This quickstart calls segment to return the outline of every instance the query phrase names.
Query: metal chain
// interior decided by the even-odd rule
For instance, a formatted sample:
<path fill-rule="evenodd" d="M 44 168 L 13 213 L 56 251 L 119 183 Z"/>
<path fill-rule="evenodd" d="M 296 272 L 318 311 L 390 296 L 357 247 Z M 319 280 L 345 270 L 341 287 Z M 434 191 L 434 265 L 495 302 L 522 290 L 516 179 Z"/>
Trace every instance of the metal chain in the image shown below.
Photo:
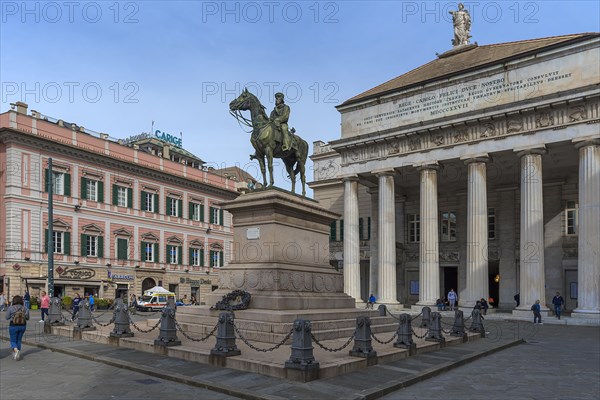
<path fill-rule="evenodd" d="M 440 327 L 442 331 L 443 332 L 447 334 L 449 334 L 453 331 L 451 329 L 447 330 L 446 330 L 442 327 Z"/>
<path fill-rule="evenodd" d="M 355 330 L 346 343 L 341 346 L 337 348 L 330 348 L 324 345 L 316 338 L 312 332 L 311 333 L 311 337 L 316 344 L 321 348 L 324 350 L 331 352 L 335 352 L 340 351 L 347 347 L 352 341 L 355 337 L 357 330 Z"/>
<path fill-rule="evenodd" d="M 104 324 L 100 323 L 95 316 L 90 317 L 100 326 L 102 327 L 106 327 L 112 324 L 115 320 L 114 315 L 113 317 L 108 323 Z"/>
<path fill-rule="evenodd" d="M 110 311 L 113 310 L 114 306 L 115 305 L 111 305 L 108 309 L 101 314 L 100 314 L 95 317 L 101 317 L 106 314 Z"/>
<path fill-rule="evenodd" d="M 158 319 L 157 323 L 151 328 L 147 330 L 142 329 L 136 325 L 134 321 L 132 320 L 130 315 L 128 313 L 128 317 L 130 322 L 136 330 L 137 330 L 142 333 L 148 333 L 152 331 L 158 327 L 161 322 L 161 319 Z"/>
<path fill-rule="evenodd" d="M 387 307 L 386 309 L 386 313 L 388 314 L 395 319 L 399 321 L 401 320 L 399 319 L 401 318 L 397 317 L 387 310 Z"/>
<path fill-rule="evenodd" d="M 215 325 L 211 332 L 210 332 L 205 336 L 202 338 L 194 338 L 190 336 L 185 332 L 183 330 L 180 325 L 175 318 L 173 318 L 175 322 L 176 327 L 183 336 L 192 341 L 197 342 L 201 342 L 205 341 L 211 336 L 213 336 L 218 327 L 218 323 Z"/>
<path fill-rule="evenodd" d="M 429 329 L 427 330 L 426 331 L 422 336 L 418 335 L 414 330 L 415 329 L 410 329 L 412 330 L 412 334 L 419 339 L 423 339 L 429 332 Z"/>
<path fill-rule="evenodd" d="M 413 321 L 421 316 L 422 316 L 423 312 L 422 310 L 419 314 L 414 317 L 411 318 L 411 321 Z"/>
<path fill-rule="evenodd" d="M 273 351 L 277 349 L 285 343 L 291 336 L 293 332 L 293 328 L 291 328 L 289 333 L 285 336 L 281 342 L 270 348 L 265 349 L 259 348 L 250 343 L 241 333 L 235 323 L 233 323 L 233 326 L 235 331 L 238 335 L 241 340 L 249 347 L 254 350 L 261 352 L 268 352 Z"/>
<path fill-rule="evenodd" d="M 464 319 L 465 322 L 472 318 L 472 316 L 471 314 L 468 318 Z"/>
<path fill-rule="evenodd" d="M 382 341 L 376 337 L 376 336 L 372 331 L 371 334 L 372 338 L 377 342 L 383 345 L 389 344 L 391 342 L 398 336 L 397 330 L 392 337 L 392 338 L 387 341 Z"/>

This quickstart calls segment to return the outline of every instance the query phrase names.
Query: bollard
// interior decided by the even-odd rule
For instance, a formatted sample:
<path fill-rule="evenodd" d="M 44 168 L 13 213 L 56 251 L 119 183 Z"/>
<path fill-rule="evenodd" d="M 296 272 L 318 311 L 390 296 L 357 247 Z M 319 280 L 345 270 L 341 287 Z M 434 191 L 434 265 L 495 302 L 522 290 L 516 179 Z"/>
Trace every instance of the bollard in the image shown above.
<path fill-rule="evenodd" d="M 52 297 L 50 303 L 50 307 L 48 317 L 45 323 L 52 325 L 64 325 L 63 321 L 62 310 L 62 305 L 61 300 L 57 297 Z"/>
<path fill-rule="evenodd" d="M 472 324 L 470 328 L 468 329 L 472 332 L 475 332 L 480 333 L 482 338 L 486 337 L 485 336 L 485 330 L 483 326 L 481 312 L 479 309 L 474 309 L 472 312 Z"/>
<path fill-rule="evenodd" d="M 445 339 L 442 334 L 441 321 L 441 314 L 438 312 L 431 312 L 431 324 L 427 335 L 425 339 L 427 341 L 445 342 Z"/>
<path fill-rule="evenodd" d="M 176 331 L 177 331 L 175 322 L 176 308 L 173 297 L 169 297 L 166 305 L 161 312 L 161 320 L 159 337 L 154 342 L 154 346 L 174 346 L 181 345 L 181 341 L 177 337 Z"/>
<path fill-rule="evenodd" d="M 382 304 L 378 306 L 379 316 L 386 316 L 387 314 L 387 309 L 386 305 Z"/>
<path fill-rule="evenodd" d="M 294 323 L 292 338 L 292 353 L 289 359 L 285 363 L 285 368 L 292 369 L 296 369 L 304 372 L 311 371 L 311 375 L 318 375 L 319 363 L 315 361 L 315 357 L 313 354 L 312 337 L 311 332 L 312 326 L 309 320 L 301 319 L 296 319 Z"/>
<path fill-rule="evenodd" d="M 411 315 L 404 313 L 399 316 L 399 325 L 397 331 L 398 336 L 396 341 L 392 346 L 399 348 L 404 348 L 409 350 L 409 355 L 415 354 L 416 350 L 416 344 L 412 339 L 412 334 Z"/>
<path fill-rule="evenodd" d="M 464 315 L 462 310 L 456 310 L 455 313 L 453 326 L 451 330 L 450 336 L 461 337 L 465 340 L 467 339 L 467 335 L 465 331 L 464 319 Z"/>
<path fill-rule="evenodd" d="M 133 337 L 134 335 L 130 328 L 130 321 L 128 313 L 128 307 L 123 302 L 123 298 L 118 298 L 115 300 L 114 313 L 113 311 L 114 328 L 110 335 L 112 337 Z"/>
<path fill-rule="evenodd" d="M 422 308 L 422 317 L 421 321 L 420 328 L 424 328 L 429 329 L 429 328 L 431 324 L 431 308 L 426 306 Z"/>
<path fill-rule="evenodd" d="M 237 347 L 235 340 L 236 340 L 234 328 L 234 314 L 231 312 L 223 312 L 219 314 L 218 320 L 218 324 L 215 347 L 211 350 L 210 354 L 218 356 L 227 357 L 240 355 L 241 351 Z"/>
<path fill-rule="evenodd" d="M 75 325 L 74 330 L 76 331 L 90 330 L 94 330 L 97 328 L 93 324 L 92 319 L 89 302 L 90 301 L 86 300 L 80 303 L 80 309 L 77 315 L 76 327 Z"/>
<path fill-rule="evenodd" d="M 353 349 L 348 353 L 352 356 L 360 357 L 370 359 L 374 357 L 376 362 L 377 352 L 373 349 L 372 345 L 371 336 L 371 322 L 369 317 L 360 316 L 356 320 L 356 330 Z"/>

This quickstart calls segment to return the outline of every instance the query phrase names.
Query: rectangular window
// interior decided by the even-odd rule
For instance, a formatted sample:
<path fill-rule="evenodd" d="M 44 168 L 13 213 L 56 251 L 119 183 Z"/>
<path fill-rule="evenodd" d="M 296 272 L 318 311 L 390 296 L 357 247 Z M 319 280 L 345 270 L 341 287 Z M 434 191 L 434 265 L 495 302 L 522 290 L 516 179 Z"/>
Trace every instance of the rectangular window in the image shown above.
<path fill-rule="evenodd" d="M 87 192 L 87 200 L 96 201 L 98 201 L 98 181 L 91 180 L 87 180 L 86 184 Z"/>
<path fill-rule="evenodd" d="M 63 173 L 57 172 L 53 172 L 53 178 L 52 182 L 53 186 L 53 194 L 61 195 L 65 195 L 64 190 L 65 174 Z"/>
<path fill-rule="evenodd" d="M 151 243 L 143 243 L 144 247 L 145 255 L 144 261 L 149 262 L 154 262 L 154 245 Z"/>
<path fill-rule="evenodd" d="M 65 253 L 64 252 L 64 233 L 62 232 L 53 231 L 54 251 L 54 253 L 61 254 Z"/>
<path fill-rule="evenodd" d="M 169 205 L 170 206 L 168 211 L 170 216 L 175 216 L 175 217 L 179 216 L 179 200 L 171 198 L 167 198 L 169 199 L 167 200 Z"/>
<path fill-rule="evenodd" d="M 129 202 L 128 201 L 128 188 L 119 186 L 117 188 L 117 205 L 120 207 L 127 207 Z"/>
<path fill-rule="evenodd" d="M 340 219 L 340 241 L 342 241 L 343 243 L 344 237 L 344 220 L 342 219 Z"/>
<path fill-rule="evenodd" d="M 117 259 L 120 260 L 127 260 L 128 258 L 128 240 L 124 238 L 118 238 L 117 241 Z"/>
<path fill-rule="evenodd" d="M 144 192 L 145 200 L 145 211 L 152 212 L 154 212 L 155 208 L 154 203 L 154 194 L 146 192 Z"/>
<path fill-rule="evenodd" d="M 441 241 L 456 241 L 456 215 L 455 211 L 445 211 L 441 213 Z"/>
<path fill-rule="evenodd" d="M 363 235 L 364 227 L 363 218 L 359 218 L 359 240 L 364 240 L 364 233 Z"/>
<path fill-rule="evenodd" d="M 224 259 L 223 258 L 223 252 L 221 251 L 212 251 L 210 252 L 211 256 L 211 267 L 216 267 L 223 266 Z"/>
<path fill-rule="evenodd" d="M 86 235 L 86 256 L 91 257 L 97 257 L 98 255 L 98 237 L 96 236 Z"/>
<path fill-rule="evenodd" d="M 202 205 L 197 203 L 190 203 L 191 211 L 191 219 L 194 221 L 202 221 L 201 214 L 201 209 Z"/>
<path fill-rule="evenodd" d="M 577 235 L 578 231 L 578 204 L 574 201 L 567 201 L 566 205 L 565 214 L 565 232 L 567 236 L 572 236 Z"/>
<path fill-rule="evenodd" d="M 168 244 L 167 248 L 169 260 L 170 265 L 171 264 L 178 264 L 178 246 L 169 246 Z"/>
<path fill-rule="evenodd" d="M 495 232 L 496 234 L 496 223 L 495 218 L 496 220 L 495 212 L 495 208 L 488 208 L 488 239 L 495 239 L 496 237 Z"/>
<path fill-rule="evenodd" d="M 416 243 L 420 242 L 420 214 L 409 214 L 407 218 L 408 228 L 408 241 L 412 243 Z"/>
<path fill-rule="evenodd" d="M 330 225 L 330 241 L 336 241 L 337 233 L 337 223 L 336 221 L 332 221 Z"/>
<path fill-rule="evenodd" d="M 190 261 L 191 265 L 196 266 L 200 266 L 200 249 L 191 249 L 191 259 Z"/>

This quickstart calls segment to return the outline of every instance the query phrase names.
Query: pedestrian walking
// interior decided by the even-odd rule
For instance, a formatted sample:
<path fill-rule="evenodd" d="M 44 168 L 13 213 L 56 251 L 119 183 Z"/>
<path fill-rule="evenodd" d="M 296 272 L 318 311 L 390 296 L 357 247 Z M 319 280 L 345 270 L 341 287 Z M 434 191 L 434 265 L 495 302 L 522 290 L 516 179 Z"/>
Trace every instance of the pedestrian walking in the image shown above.
<path fill-rule="evenodd" d="M 489 307 L 489 305 L 487 301 L 483 298 L 482 297 L 480 301 L 481 305 L 481 309 L 483 310 L 483 315 L 487 315 L 487 311 Z"/>
<path fill-rule="evenodd" d="M 41 294 L 40 308 L 41 310 L 41 320 L 38 322 L 44 322 L 44 316 L 48 316 L 49 314 L 50 298 L 45 291 L 42 291 Z"/>
<path fill-rule="evenodd" d="M 94 311 L 94 307 L 95 301 L 93 295 L 93 293 L 90 293 L 89 298 L 90 313 Z"/>
<path fill-rule="evenodd" d="M 10 320 L 9 327 L 10 341 L 14 360 L 18 361 L 20 357 L 22 338 L 26 330 L 26 325 L 29 318 L 29 310 L 24 305 L 24 299 L 18 295 L 13 298 L 11 306 L 7 308 L 5 319 Z"/>
<path fill-rule="evenodd" d="M 24 306 L 28 309 L 30 309 L 30 300 L 31 300 L 29 292 L 26 290 L 23 297 L 24 302 Z"/>
<path fill-rule="evenodd" d="M 450 310 L 450 311 L 454 311 L 457 300 L 457 295 L 453 288 L 451 288 L 451 289 L 448 293 L 447 298 L 449 302 Z"/>
<path fill-rule="evenodd" d="M 82 300 L 82 299 L 79 294 L 80 293 L 76 293 L 73 299 L 72 306 L 73 307 L 71 321 L 74 321 L 76 318 L 78 314 L 80 308 L 80 304 Z"/>
<path fill-rule="evenodd" d="M 514 299 L 515 300 L 517 304 L 516 305 L 517 309 L 520 305 L 520 293 L 516 293 L 518 294 L 515 294 Z"/>
<path fill-rule="evenodd" d="M 0 311 L 4 311 L 5 310 L 7 301 L 5 296 L 3 292 L 0 292 Z"/>
<path fill-rule="evenodd" d="M 552 300 L 552 304 L 553 304 L 556 317 L 556 318 L 560 320 L 560 319 L 562 308 L 565 304 L 563 297 L 562 297 L 558 291 L 557 291 L 555 296 L 554 296 Z"/>
<path fill-rule="evenodd" d="M 130 305 L 131 313 L 135 315 L 137 310 L 137 299 L 135 295 L 133 293 L 130 297 Z"/>
<path fill-rule="evenodd" d="M 531 306 L 531 310 L 533 311 L 534 317 L 534 324 L 539 323 L 537 324 L 542 324 L 541 315 L 541 313 L 540 300 L 536 300 L 535 304 Z"/>
<path fill-rule="evenodd" d="M 374 309 L 373 308 L 374 303 L 375 305 L 376 300 L 375 296 L 371 293 L 367 303 L 366 308 Z"/>

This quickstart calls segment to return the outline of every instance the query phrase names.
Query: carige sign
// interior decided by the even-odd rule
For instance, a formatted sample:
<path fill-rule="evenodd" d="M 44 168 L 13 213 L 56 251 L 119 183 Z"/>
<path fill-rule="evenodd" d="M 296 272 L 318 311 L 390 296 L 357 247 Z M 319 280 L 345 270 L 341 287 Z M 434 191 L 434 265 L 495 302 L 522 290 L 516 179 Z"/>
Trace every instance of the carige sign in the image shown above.
<path fill-rule="evenodd" d="M 178 147 L 182 147 L 182 139 L 171 135 L 171 134 L 166 133 L 159 130 L 155 130 L 155 136 L 159 139 L 174 145 Z"/>

